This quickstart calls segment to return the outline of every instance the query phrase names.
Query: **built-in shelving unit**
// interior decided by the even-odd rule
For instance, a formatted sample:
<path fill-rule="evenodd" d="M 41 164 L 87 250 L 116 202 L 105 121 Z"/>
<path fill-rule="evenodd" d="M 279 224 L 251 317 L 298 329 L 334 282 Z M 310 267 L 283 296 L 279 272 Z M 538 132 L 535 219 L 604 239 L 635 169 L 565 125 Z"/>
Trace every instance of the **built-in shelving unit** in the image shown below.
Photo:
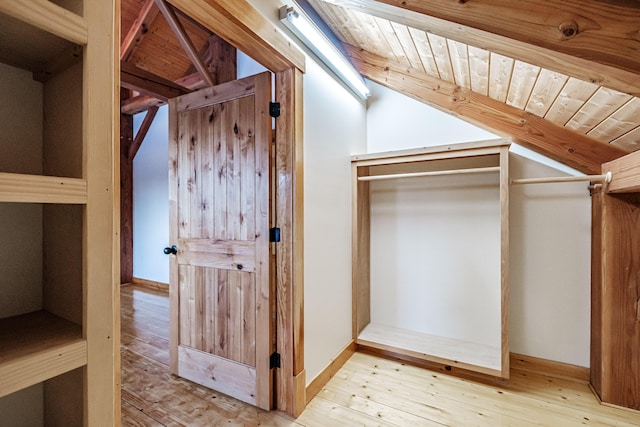
<path fill-rule="evenodd" d="M 40 412 L 43 425 L 116 425 L 119 421 L 119 361 L 117 228 L 116 215 L 118 190 L 115 159 L 117 119 L 117 46 L 118 12 L 113 1 L 61 0 L 7 0 L 0 3 L 0 80 L 0 128 L 0 225 L 3 235 L 3 247 L 0 251 L 0 396 L 0 419 L 11 419 L 12 412 Z M 17 399 L 22 407 L 4 405 L 2 397 L 28 390 L 29 399 Z"/>
<path fill-rule="evenodd" d="M 353 196 L 353 337 L 358 346 L 405 358 L 439 364 L 506 378 L 509 374 L 508 295 L 509 236 L 508 221 L 509 193 L 508 158 L 509 140 L 495 140 L 382 153 L 352 156 Z M 379 210 L 384 218 L 391 218 L 396 209 L 390 200 L 400 200 L 396 189 L 409 188 L 409 198 L 425 197 L 420 185 L 426 185 L 428 179 L 429 193 L 436 196 L 462 190 L 457 199 L 470 195 L 474 202 L 464 202 L 460 211 L 448 212 L 442 208 L 425 209 L 430 219 L 438 221 L 436 212 L 459 217 L 456 221 L 474 221 L 473 204 L 480 202 L 478 216 L 489 217 L 491 237 L 486 249 L 494 243 L 496 247 L 485 252 L 496 255 L 488 258 L 479 245 L 483 261 L 469 259 L 471 240 L 480 239 L 474 234 L 462 236 L 461 253 L 439 246 L 428 249 L 430 245 L 438 245 L 436 236 L 428 235 L 413 251 L 418 254 L 410 263 L 391 261 L 390 270 L 396 272 L 382 280 L 385 298 L 377 298 L 377 316 L 372 315 L 372 283 L 375 279 L 371 249 L 376 230 L 372 221 L 372 206 L 376 190 L 387 203 Z M 425 298 L 421 284 L 430 289 L 459 287 L 464 294 L 458 299 L 450 295 L 439 305 L 452 305 L 440 309 L 443 315 L 435 322 L 463 324 L 486 318 L 492 319 L 490 339 L 475 337 L 473 332 L 457 332 L 461 336 L 448 336 L 428 331 L 448 329 L 427 324 L 409 325 L 405 301 L 420 310 L 424 309 L 416 299 Z M 437 254 L 440 260 L 445 259 L 452 269 L 436 268 L 434 277 L 420 276 L 416 285 L 406 286 L 397 278 L 410 276 L 397 273 L 399 267 L 418 270 L 417 264 L 427 262 L 428 253 Z M 491 302 L 489 312 L 481 314 L 480 301 L 462 301 L 470 292 L 485 293 Z M 390 239 L 395 246 L 385 247 L 385 255 L 375 262 L 381 263 L 401 257 L 397 236 Z M 449 277 L 464 269 L 468 270 L 467 281 L 455 284 Z M 375 182 L 394 180 L 405 183 L 398 186 L 374 187 Z M 381 322 L 379 318 L 392 319 L 403 318 L 403 326 Z M 411 220 L 420 221 L 420 211 L 412 203 Z M 446 224 L 471 230 L 476 226 L 453 221 Z M 448 229 L 440 233 L 446 240 L 456 232 Z M 483 262 L 488 263 L 489 274 L 480 274 Z M 398 229 L 397 217 L 392 217 L 393 230 Z M 480 194 L 491 194 L 490 200 L 482 201 Z M 437 294 L 426 296 L 437 305 Z M 379 315 L 388 308 L 395 315 Z M 429 199 L 419 202 L 429 207 Z M 473 324 L 475 332 L 482 329 Z M 415 318 L 426 319 L 418 313 Z M 441 258 L 441 250 L 448 254 Z"/>

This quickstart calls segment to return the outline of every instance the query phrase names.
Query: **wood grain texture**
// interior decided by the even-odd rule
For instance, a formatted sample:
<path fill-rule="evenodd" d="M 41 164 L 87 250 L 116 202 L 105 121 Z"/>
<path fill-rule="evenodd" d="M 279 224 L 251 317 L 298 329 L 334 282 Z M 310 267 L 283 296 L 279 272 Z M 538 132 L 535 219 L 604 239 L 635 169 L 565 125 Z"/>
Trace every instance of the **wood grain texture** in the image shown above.
<path fill-rule="evenodd" d="M 24 174 L 0 173 L 0 202 L 40 203 L 77 204 L 87 204 L 87 181 L 84 179 L 28 175 Z"/>
<path fill-rule="evenodd" d="M 81 337 L 81 328 L 77 325 L 52 315 L 46 312 L 36 312 L 30 314 L 3 319 L 0 322 L 0 373 L 3 379 L 0 386 L 0 396 L 4 396 L 87 364 L 87 342 Z"/>
<path fill-rule="evenodd" d="M 592 379 L 594 386 L 602 401 L 634 409 L 640 409 L 640 267 L 636 261 L 640 255 L 640 193 L 631 194 L 603 194 L 599 200 L 601 212 L 594 210 L 594 219 L 600 219 L 602 224 L 594 226 L 594 233 L 600 233 L 601 237 L 596 237 L 596 245 L 601 245 L 602 255 L 595 254 L 592 262 L 597 265 L 593 273 L 599 273 L 592 284 L 592 314 L 596 313 L 592 325 L 592 350 L 593 354 Z"/>
<path fill-rule="evenodd" d="M 640 192 L 640 152 L 634 152 L 613 161 L 603 164 L 602 169 L 602 173 L 612 172 L 612 180 L 606 188 L 606 192 L 615 193 Z"/>
<path fill-rule="evenodd" d="M 534 115 L 454 85 L 426 76 L 418 78 L 405 74 L 400 70 L 396 70 L 383 59 L 372 54 L 352 47 L 348 47 L 349 54 L 359 70 L 368 78 L 381 84 L 393 87 L 400 92 L 489 130 L 514 137 L 514 141 L 586 173 L 599 173 L 601 162 L 624 156 L 623 151 L 590 138 L 581 136 L 562 127 L 554 125 Z"/>
<path fill-rule="evenodd" d="M 269 286 L 268 222 L 269 217 L 269 145 L 271 138 L 270 117 L 268 113 L 271 90 L 269 72 L 224 84 L 189 95 L 187 103 L 181 98 L 172 101 L 170 107 L 176 109 L 172 118 L 171 155 L 172 163 L 171 177 L 175 175 L 177 183 L 171 187 L 173 242 L 178 248 L 172 277 L 179 281 L 170 287 L 177 289 L 172 295 L 172 329 L 172 366 L 177 374 L 210 386 L 220 384 L 211 380 L 212 372 L 195 367 L 205 360 L 217 369 L 214 377 L 228 378 L 238 373 L 236 367 L 241 365 L 251 373 L 233 389 L 225 385 L 221 390 L 263 408 L 270 408 L 272 383 L 269 362 L 272 342 L 271 297 Z"/>
<path fill-rule="evenodd" d="M 600 405 L 583 379 L 587 369 L 520 355 L 512 355 L 511 377 L 508 381 L 481 377 L 459 377 L 435 366 L 430 370 L 413 366 L 407 362 L 384 359 L 359 352 L 355 353 L 309 403 L 305 411 L 293 421 L 278 411 L 267 412 L 168 373 L 166 361 L 169 304 L 167 294 L 134 286 L 122 287 L 123 363 L 122 424 L 134 426 L 187 425 L 267 425 L 281 427 L 306 426 L 310 427 L 343 426 L 349 423 L 359 425 L 388 425 L 392 423 L 403 425 L 468 425 L 493 427 L 497 425 L 531 426 L 536 425 L 613 425 L 629 427 L 640 424 L 640 416 L 637 412 Z"/>
<path fill-rule="evenodd" d="M 0 5 L 0 12 L 6 14 L 38 28 L 80 45 L 87 45 L 88 37 L 88 28 L 87 17 L 81 17 L 59 6 L 52 2 L 44 0 L 5 0 Z"/>
<path fill-rule="evenodd" d="M 139 46 L 142 40 L 148 31 L 152 21 L 155 19 L 159 12 L 154 0 L 144 0 L 144 2 L 138 11 L 135 20 L 129 25 L 124 24 L 124 16 L 122 19 L 122 39 L 120 43 L 120 52 L 119 56 L 120 60 L 124 62 L 128 61 L 132 54 Z"/>
<path fill-rule="evenodd" d="M 369 183 L 365 181 L 358 181 L 358 177 L 370 175 L 368 166 L 360 167 L 352 163 L 352 288 L 352 339 L 356 339 L 370 321 L 370 204 Z"/>
<path fill-rule="evenodd" d="M 120 283 L 130 283 L 133 279 L 133 162 L 133 158 L 130 154 L 134 140 L 133 125 L 133 115 L 120 114 L 120 151 L 119 155 L 120 167 L 120 262 L 121 266 L 120 279 Z M 121 89 L 121 99 L 124 91 L 128 95 L 129 90 Z"/>
<path fill-rule="evenodd" d="M 145 95 L 150 96 L 165 102 L 170 98 L 173 98 L 191 92 L 186 88 L 182 87 L 174 82 L 125 62 L 122 62 L 121 67 L 120 82 L 121 86 L 138 92 Z"/>
<path fill-rule="evenodd" d="M 170 3 L 194 19 L 231 44 L 259 62 L 273 72 L 283 71 L 293 66 L 304 72 L 305 68 L 305 61 L 303 53 L 286 39 L 280 30 L 276 28 L 248 3 L 244 0 L 216 0 L 212 1 L 198 0 L 171 0 Z"/>
<path fill-rule="evenodd" d="M 282 366 L 277 373 L 277 399 L 275 407 L 290 416 L 297 417 L 302 411 L 306 403 L 303 390 L 306 385 L 304 365 L 304 266 L 303 238 L 304 236 L 303 149 L 303 76 L 299 70 L 291 69 L 276 74 L 276 97 L 281 106 L 281 115 L 276 121 L 275 164 L 275 198 L 276 226 L 281 229 L 281 242 L 276 245 L 276 260 L 277 340 L 276 349 L 281 354 Z"/>
<path fill-rule="evenodd" d="M 119 255 L 119 172 L 118 159 L 114 157 L 119 153 L 119 114 L 118 110 L 119 90 L 117 80 L 119 73 L 118 36 L 120 32 L 119 11 L 120 1 L 83 2 L 84 17 L 88 23 L 88 42 L 84 51 L 82 80 L 83 84 L 83 173 L 88 185 L 88 201 L 84 212 L 83 267 L 83 334 L 87 341 L 87 353 L 88 357 L 84 381 L 84 423 L 115 425 L 120 417 L 120 369 L 119 278 L 120 274 Z"/>
<path fill-rule="evenodd" d="M 351 357 L 355 353 L 357 345 L 356 345 L 355 341 L 351 341 L 348 345 L 344 347 L 336 357 L 332 360 L 327 365 L 309 384 L 306 388 L 306 397 L 307 401 L 306 404 L 309 404 L 324 387 L 329 380 L 338 372 Z"/>
<path fill-rule="evenodd" d="M 540 66 L 547 69 L 634 95 L 640 95 L 640 85 L 636 76 L 640 67 L 637 51 L 639 41 L 630 34 L 637 33 L 640 13 L 638 6 L 629 2 L 621 3 L 601 2 L 590 0 L 586 2 L 553 0 L 520 2 L 517 6 L 507 0 L 497 0 L 486 2 L 443 3 L 436 0 L 314 0 L 313 4 L 327 2 L 400 23 L 454 40 L 483 48 L 495 53 Z M 575 22 L 577 28 L 574 35 L 567 39 L 559 29 Z"/>

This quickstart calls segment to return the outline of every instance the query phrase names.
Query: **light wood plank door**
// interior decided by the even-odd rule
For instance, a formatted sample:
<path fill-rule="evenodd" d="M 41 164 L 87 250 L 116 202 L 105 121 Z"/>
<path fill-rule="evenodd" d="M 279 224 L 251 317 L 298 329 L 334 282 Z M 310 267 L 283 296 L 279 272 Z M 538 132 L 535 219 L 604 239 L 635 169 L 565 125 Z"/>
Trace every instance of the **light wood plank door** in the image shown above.
<path fill-rule="evenodd" d="M 269 145 L 271 138 L 271 121 L 269 110 L 271 78 L 269 72 L 230 82 L 170 100 L 170 141 L 169 158 L 171 242 L 177 248 L 170 261 L 170 365 L 172 373 L 265 409 L 271 409 L 272 378 L 269 361 L 272 348 L 272 323 L 269 275 Z"/>

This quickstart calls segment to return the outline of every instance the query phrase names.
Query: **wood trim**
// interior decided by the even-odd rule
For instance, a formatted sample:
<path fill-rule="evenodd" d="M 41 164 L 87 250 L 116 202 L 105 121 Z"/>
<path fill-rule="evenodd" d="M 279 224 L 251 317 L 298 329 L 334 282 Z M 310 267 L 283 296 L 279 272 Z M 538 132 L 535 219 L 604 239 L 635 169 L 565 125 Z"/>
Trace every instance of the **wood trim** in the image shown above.
<path fill-rule="evenodd" d="M 276 99 L 281 105 L 281 115 L 276 121 L 276 160 L 275 164 L 276 206 L 276 224 L 281 230 L 282 241 L 276 245 L 276 264 L 277 278 L 276 283 L 277 305 L 277 351 L 281 354 L 282 366 L 277 372 L 276 391 L 277 398 L 276 408 L 295 418 L 301 414 L 305 406 L 304 333 L 303 311 L 304 307 L 303 220 L 303 158 L 302 73 L 296 69 L 292 68 L 276 74 Z"/>
<path fill-rule="evenodd" d="M 357 344 L 352 339 L 338 354 L 309 384 L 306 388 L 306 404 L 308 404 L 322 389 L 326 384 L 342 367 L 356 351 Z"/>
<path fill-rule="evenodd" d="M 543 375 L 561 379 L 584 383 L 589 374 L 589 368 L 518 354 L 510 353 L 510 372 L 517 371 Z M 453 366 L 444 365 L 436 362 L 419 359 L 410 356 L 404 355 L 360 345 L 358 345 L 356 351 L 392 360 L 398 360 L 403 361 L 411 365 L 466 379 L 475 380 L 490 384 L 503 384 L 508 383 L 508 379 L 471 371 Z"/>
<path fill-rule="evenodd" d="M 590 368 L 580 366 L 541 358 L 514 353 L 510 353 L 511 370 L 514 370 L 543 375 L 555 378 L 562 379 L 584 383 L 588 383 L 590 376 Z"/>
<path fill-rule="evenodd" d="M 448 82 L 426 75 L 415 76 L 394 68 L 387 60 L 367 51 L 347 45 L 347 52 L 357 69 L 368 78 L 372 80 L 434 107 L 447 112 L 475 125 L 506 136 L 511 136 L 515 142 L 587 174 L 599 174 L 602 162 L 613 160 L 628 154 L 621 149 L 577 133 L 529 113 Z"/>
<path fill-rule="evenodd" d="M 352 339 L 356 339 L 370 321 L 370 197 L 369 193 L 370 183 L 366 181 L 359 181 L 357 177 L 369 175 L 369 166 L 359 166 L 355 161 L 352 165 Z"/>
<path fill-rule="evenodd" d="M 88 18 L 79 16 L 60 6 L 46 0 L 5 0 L 0 3 L 0 13 L 5 14 L 43 30 L 79 45 L 86 45 L 88 41 Z"/>
<path fill-rule="evenodd" d="M 136 277 L 133 277 L 131 283 L 149 289 L 168 293 L 170 285 L 167 283 L 153 281 Z"/>
<path fill-rule="evenodd" d="M 303 52 L 290 42 L 288 38 L 283 35 L 282 31 L 269 21 L 245 0 L 169 0 L 170 3 L 234 46 L 253 58 L 271 71 L 276 72 L 282 72 L 294 67 L 304 72 L 305 68 L 305 58 Z"/>
<path fill-rule="evenodd" d="M 85 212 L 83 255 L 83 296 L 84 305 L 83 334 L 87 341 L 87 354 L 88 358 L 84 381 L 84 425 L 117 425 L 120 421 L 120 310 L 119 187 L 120 174 L 118 157 L 119 149 L 119 121 L 118 102 L 120 97 L 118 81 L 119 69 L 118 41 L 116 35 L 120 34 L 120 0 L 114 1 L 84 2 L 84 18 L 90 23 L 83 63 L 83 138 L 84 152 L 83 173 L 88 185 L 88 200 Z"/>
<path fill-rule="evenodd" d="M 501 374 L 503 378 L 509 378 L 510 368 L 510 360 L 509 356 L 510 350 L 509 318 L 510 282 L 509 272 L 510 260 L 510 239 L 509 235 L 510 225 L 510 204 L 509 200 L 510 192 L 509 169 L 509 146 L 502 146 L 499 148 L 500 156 L 500 194 L 499 198 L 500 202 L 500 252 L 501 274 L 501 347 L 502 351 L 501 358 Z"/>
<path fill-rule="evenodd" d="M 607 171 L 612 173 L 612 180 L 606 187 L 606 192 L 611 193 L 640 192 L 640 151 L 637 151 L 602 165 L 602 173 L 606 175 Z"/>
<path fill-rule="evenodd" d="M 351 8 L 359 12 L 386 19 L 526 62 L 640 97 L 640 80 L 636 77 L 640 70 L 640 60 L 638 54 L 638 41 L 630 34 L 637 33 L 640 10 L 628 2 L 600 2 L 596 0 L 587 0 L 582 2 L 555 0 L 528 0 L 516 3 L 505 0 L 486 2 L 443 2 L 436 0 L 329 0 L 334 4 Z M 561 31 L 567 28 L 574 28 L 574 35 L 568 38 Z"/>
<path fill-rule="evenodd" d="M 169 140 L 168 149 L 169 175 L 168 196 L 169 194 L 169 242 L 176 242 L 178 238 L 178 172 L 177 168 L 178 162 L 178 112 L 177 99 L 173 99 L 169 101 L 168 121 L 168 136 Z M 169 367 L 172 374 L 178 374 L 178 370 L 179 314 L 179 268 L 176 256 L 170 255 L 170 302 L 169 311 L 170 315 L 169 348 Z"/>

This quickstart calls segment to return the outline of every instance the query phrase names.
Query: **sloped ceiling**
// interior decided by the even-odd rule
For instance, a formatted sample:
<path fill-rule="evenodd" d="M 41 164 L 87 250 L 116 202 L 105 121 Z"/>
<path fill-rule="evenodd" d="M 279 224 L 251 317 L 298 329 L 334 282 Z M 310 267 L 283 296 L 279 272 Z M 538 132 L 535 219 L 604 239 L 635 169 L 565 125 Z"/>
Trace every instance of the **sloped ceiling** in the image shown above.
<path fill-rule="evenodd" d="M 453 114 L 496 133 L 512 137 L 519 143 L 585 172 L 598 172 L 602 163 L 640 148 L 640 25 L 640 2 L 582 1 L 555 1 L 462 0 L 456 1 L 422 0 L 307 0 L 339 38 L 355 66 L 367 78 Z"/>
<path fill-rule="evenodd" d="M 633 0 L 446 0 L 306 0 L 339 38 L 355 66 L 365 77 L 503 136 L 510 136 L 518 143 L 586 173 L 599 173 L 601 164 L 640 148 L 640 2 Z M 165 102 L 167 98 L 205 86 L 152 0 L 123 0 L 121 54 L 124 85 L 132 89 L 150 87 L 136 84 L 139 80 L 154 81 L 162 93 L 143 92 L 123 102 L 123 112 L 134 113 Z M 215 68 L 215 58 L 206 57 L 212 34 L 185 15 L 179 14 L 179 18 L 206 64 Z"/>

